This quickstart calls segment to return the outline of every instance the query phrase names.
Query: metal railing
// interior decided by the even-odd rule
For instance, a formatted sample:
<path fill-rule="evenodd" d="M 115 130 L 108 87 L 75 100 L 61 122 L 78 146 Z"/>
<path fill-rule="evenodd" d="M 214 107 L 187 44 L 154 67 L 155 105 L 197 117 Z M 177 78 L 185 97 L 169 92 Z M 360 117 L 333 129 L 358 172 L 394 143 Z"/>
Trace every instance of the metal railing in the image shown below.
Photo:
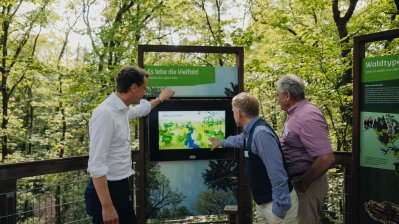
<path fill-rule="evenodd" d="M 18 181 L 17 184 L 18 189 L 14 195 L 16 198 L 16 208 L 15 213 L 7 215 L 8 222 L 25 223 L 89 223 L 90 219 L 86 214 L 84 202 L 82 195 L 88 179 L 88 175 L 83 171 L 73 171 L 58 175 L 56 174 L 41 176 L 34 178 L 24 178 Z"/>
<path fill-rule="evenodd" d="M 347 224 L 351 223 L 352 209 L 352 194 L 351 190 L 352 182 L 352 153 L 344 152 L 335 152 L 336 164 L 334 168 L 329 171 L 329 191 L 325 201 L 321 216 L 321 223 L 328 224 L 332 223 L 337 224 L 345 223 Z"/>
<path fill-rule="evenodd" d="M 86 172 L 88 156 L 85 156 L 61 159 L 4 165 L 0 166 L 0 224 L 27 223 L 90 223 L 91 219 L 87 216 L 84 201 L 83 192 L 89 177 Z M 350 223 L 350 218 L 352 214 L 352 206 L 350 203 L 352 195 L 350 186 L 352 181 L 352 153 L 336 152 L 336 172 L 330 172 L 330 190 L 322 216 L 323 218 L 322 223 Z M 137 158 L 137 151 L 132 151 L 132 158 Z M 176 220 L 170 223 L 178 223 L 183 220 Z M 230 220 L 223 223 L 234 223 L 234 220 Z M 134 193 L 138 189 L 132 189 Z M 131 188 L 135 188 L 134 184 Z"/>
<path fill-rule="evenodd" d="M 9 164 L 0 166 L 0 223 L 11 223 L 88 223 L 82 193 L 87 182 L 88 177 L 85 171 L 87 164 L 88 156 L 60 159 L 13 164 Z"/>

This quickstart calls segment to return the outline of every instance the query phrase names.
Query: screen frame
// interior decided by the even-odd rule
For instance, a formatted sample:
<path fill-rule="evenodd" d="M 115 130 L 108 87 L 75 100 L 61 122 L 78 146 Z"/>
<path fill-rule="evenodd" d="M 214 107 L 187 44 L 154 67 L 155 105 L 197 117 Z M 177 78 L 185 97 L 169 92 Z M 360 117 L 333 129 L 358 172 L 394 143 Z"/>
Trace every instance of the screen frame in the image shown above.
<path fill-rule="evenodd" d="M 158 113 L 164 111 L 225 111 L 225 136 L 226 138 L 237 133 L 238 129 L 235 124 L 231 103 L 231 99 L 190 99 L 185 100 L 181 99 L 174 99 L 172 100 L 166 101 L 153 108 L 148 117 L 149 137 L 150 159 L 152 161 L 169 161 L 192 160 L 233 159 L 235 154 L 233 149 L 229 148 L 223 148 L 219 147 L 211 152 L 211 148 L 191 149 L 175 149 L 159 150 L 159 128 L 158 124 L 159 120 Z"/>

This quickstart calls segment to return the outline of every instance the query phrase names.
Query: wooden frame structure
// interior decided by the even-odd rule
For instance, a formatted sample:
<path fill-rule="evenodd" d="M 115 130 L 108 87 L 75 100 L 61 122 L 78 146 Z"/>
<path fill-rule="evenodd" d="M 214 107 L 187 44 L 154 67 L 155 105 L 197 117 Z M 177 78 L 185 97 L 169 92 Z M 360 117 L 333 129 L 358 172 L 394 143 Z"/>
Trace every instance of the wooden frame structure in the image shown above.
<path fill-rule="evenodd" d="M 225 54 L 234 54 L 236 57 L 236 64 L 238 67 L 238 91 L 243 92 L 244 58 L 244 51 L 242 47 L 223 47 L 201 46 L 182 46 L 160 45 L 138 45 L 138 66 L 144 69 L 144 54 L 148 52 L 158 52 L 181 53 L 202 53 Z M 242 223 L 250 223 L 252 206 L 252 200 L 249 193 L 249 189 L 244 180 L 244 163 L 242 150 L 240 150 L 238 162 L 239 166 L 238 199 L 238 218 L 237 222 Z M 137 215 L 140 223 L 145 223 L 145 209 L 146 205 L 145 196 L 145 166 L 144 162 L 146 157 L 144 148 L 148 147 L 142 137 L 140 137 L 139 142 L 140 144 L 139 149 L 138 170 L 141 175 L 138 178 L 139 191 L 137 192 L 138 198 L 138 208 Z M 146 130 L 144 118 L 140 118 L 139 126 L 140 136 L 143 136 L 144 131 Z"/>
<path fill-rule="evenodd" d="M 354 40 L 353 65 L 353 131 L 352 135 L 353 169 L 353 183 L 352 187 L 353 201 L 353 207 L 351 219 L 351 223 L 360 223 L 360 198 L 359 194 L 360 184 L 360 108 L 360 95 L 361 64 L 362 60 L 366 55 L 366 44 L 368 43 L 387 40 L 392 40 L 399 37 L 399 29 L 395 29 L 397 30 L 392 30 L 355 37 Z"/>

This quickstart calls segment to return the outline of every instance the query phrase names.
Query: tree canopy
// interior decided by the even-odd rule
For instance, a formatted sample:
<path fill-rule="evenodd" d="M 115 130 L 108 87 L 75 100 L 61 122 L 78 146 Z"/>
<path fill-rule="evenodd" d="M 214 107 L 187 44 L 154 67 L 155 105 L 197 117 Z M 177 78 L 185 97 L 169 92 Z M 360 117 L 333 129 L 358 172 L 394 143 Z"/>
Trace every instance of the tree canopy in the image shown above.
<path fill-rule="evenodd" d="M 210 46 L 243 46 L 245 50 L 245 89 L 258 97 L 261 102 L 261 115 L 269 121 L 276 130 L 280 129 L 284 120 L 284 115 L 274 102 L 275 84 L 280 76 L 291 73 L 301 76 L 307 83 L 307 97 L 322 109 L 329 123 L 331 140 L 336 151 L 351 151 L 352 91 L 352 40 L 354 36 L 399 28 L 398 15 L 399 2 L 390 0 L 326 0 L 294 1 L 244 0 L 240 1 L 224 0 L 175 0 L 171 1 L 89 0 L 78 1 L 74 0 L 7 0 L 0 3 L 0 37 L 1 109 L 2 163 L 51 158 L 57 158 L 87 154 L 88 150 L 87 124 L 92 111 L 114 88 L 113 76 L 124 65 L 137 65 L 137 44 L 164 44 Z M 161 64 L 234 65 L 234 60 L 224 55 L 154 54 L 146 57 L 146 63 Z M 397 53 L 398 47 L 396 40 L 370 45 L 370 52 Z M 136 130 L 131 134 L 137 139 L 137 120 L 130 123 Z"/>

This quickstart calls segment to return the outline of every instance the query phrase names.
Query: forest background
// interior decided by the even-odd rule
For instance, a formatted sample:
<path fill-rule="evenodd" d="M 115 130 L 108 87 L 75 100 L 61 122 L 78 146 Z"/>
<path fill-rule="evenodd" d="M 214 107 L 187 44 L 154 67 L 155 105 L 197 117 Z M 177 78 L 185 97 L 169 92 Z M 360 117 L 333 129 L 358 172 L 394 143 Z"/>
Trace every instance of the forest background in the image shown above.
<path fill-rule="evenodd" d="M 399 0 L 308 0 L 304 1 L 286 0 L 275 1 L 271 0 L 135 0 L 1 0 L 0 5 L 0 38 L 1 108 L 0 112 L 1 132 L 1 164 L 5 164 L 67 157 L 88 154 L 88 121 L 94 108 L 114 90 L 114 76 L 121 67 L 128 65 L 137 66 L 137 48 L 138 44 L 217 46 L 243 46 L 245 51 L 244 82 L 246 90 L 258 97 L 261 103 L 261 114 L 279 133 L 286 116 L 275 103 L 275 85 L 280 76 L 290 73 L 297 74 L 307 82 L 307 97 L 323 111 L 329 124 L 331 141 L 335 151 L 351 151 L 352 124 L 352 57 L 353 37 L 366 34 L 399 28 Z M 235 60 L 225 55 L 176 54 L 172 55 L 153 54 L 146 57 L 145 64 L 158 65 L 185 65 L 235 66 Z M 399 53 L 397 39 L 367 45 L 367 56 Z M 131 121 L 132 139 L 138 139 L 138 121 Z"/>

